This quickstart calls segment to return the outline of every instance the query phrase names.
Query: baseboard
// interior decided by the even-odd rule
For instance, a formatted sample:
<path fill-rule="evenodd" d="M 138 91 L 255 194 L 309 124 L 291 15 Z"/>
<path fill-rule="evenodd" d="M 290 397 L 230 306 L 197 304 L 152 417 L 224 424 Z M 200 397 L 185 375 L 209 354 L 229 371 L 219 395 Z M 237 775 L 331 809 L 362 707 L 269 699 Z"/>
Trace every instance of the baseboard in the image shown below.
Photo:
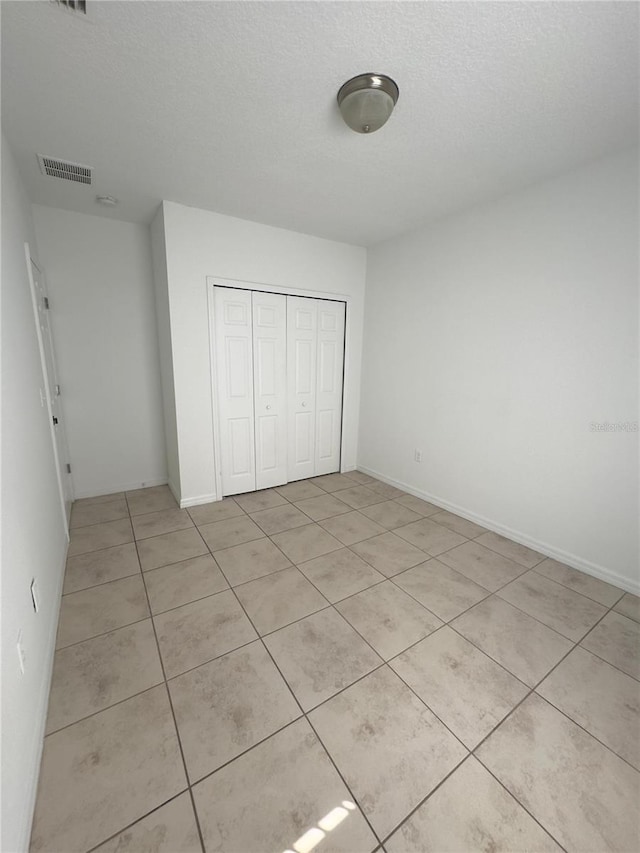
<path fill-rule="evenodd" d="M 180 499 L 179 502 L 180 507 L 183 508 L 209 503 L 217 500 L 216 494 L 209 494 L 188 498 Z"/>
<path fill-rule="evenodd" d="M 586 560 L 574 554 L 570 553 L 492 520 L 433 494 L 418 489 L 401 481 L 393 479 L 377 471 L 360 465 L 358 470 L 410 494 L 458 515 L 534 550 L 544 555 L 636 595 L 640 595 L 640 579 L 635 582 L 605 567 Z"/>
<path fill-rule="evenodd" d="M 96 490 L 87 490 L 75 491 L 75 499 L 99 497 L 105 495 L 136 490 L 142 488 L 152 487 L 167 484 L 167 477 L 165 477 L 140 481 L 116 484 Z"/>
<path fill-rule="evenodd" d="M 25 850 L 29 849 L 33 820 L 35 809 L 44 743 L 49 698 L 54 664 L 56 641 L 68 548 L 68 539 L 63 549 L 63 558 L 58 580 L 58 587 L 56 591 L 57 610 L 51 626 L 51 631 L 48 641 L 48 655 L 45 667 L 45 676 L 38 704 L 38 728 L 34 741 L 36 745 L 36 753 L 34 757 L 34 765 L 30 790 L 25 806 L 25 818 L 23 824 L 27 833 L 23 845 L 20 849 Z"/>

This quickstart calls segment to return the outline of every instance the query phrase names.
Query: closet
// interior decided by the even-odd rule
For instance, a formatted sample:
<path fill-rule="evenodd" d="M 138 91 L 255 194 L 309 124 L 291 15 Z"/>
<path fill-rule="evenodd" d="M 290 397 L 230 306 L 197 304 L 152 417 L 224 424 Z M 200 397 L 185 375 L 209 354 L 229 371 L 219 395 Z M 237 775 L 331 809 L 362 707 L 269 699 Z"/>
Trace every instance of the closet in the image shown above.
<path fill-rule="evenodd" d="M 215 286 L 214 291 L 214 373 L 215 403 L 220 441 L 220 465 L 223 496 L 272 487 L 296 480 L 340 471 L 345 319 L 345 302 Z"/>

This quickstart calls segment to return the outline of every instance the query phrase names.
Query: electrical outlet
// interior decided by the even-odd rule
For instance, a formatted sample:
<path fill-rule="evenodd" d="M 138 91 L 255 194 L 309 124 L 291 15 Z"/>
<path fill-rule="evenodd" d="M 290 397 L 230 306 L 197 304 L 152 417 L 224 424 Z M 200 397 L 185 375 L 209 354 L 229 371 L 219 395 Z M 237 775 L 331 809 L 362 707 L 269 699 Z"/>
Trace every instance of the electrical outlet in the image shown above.
<path fill-rule="evenodd" d="M 414 452 L 414 461 L 420 463 L 423 461 L 423 456 L 422 451 L 421 451 L 417 449 Z"/>
<path fill-rule="evenodd" d="M 26 657 L 23 646 L 22 641 L 22 631 L 20 630 L 18 634 L 17 643 L 16 645 L 19 665 L 22 676 L 25 674 Z"/>
<path fill-rule="evenodd" d="M 30 586 L 30 590 L 33 608 L 35 613 L 38 613 L 39 609 L 39 593 L 36 580 L 34 577 L 31 582 Z"/>

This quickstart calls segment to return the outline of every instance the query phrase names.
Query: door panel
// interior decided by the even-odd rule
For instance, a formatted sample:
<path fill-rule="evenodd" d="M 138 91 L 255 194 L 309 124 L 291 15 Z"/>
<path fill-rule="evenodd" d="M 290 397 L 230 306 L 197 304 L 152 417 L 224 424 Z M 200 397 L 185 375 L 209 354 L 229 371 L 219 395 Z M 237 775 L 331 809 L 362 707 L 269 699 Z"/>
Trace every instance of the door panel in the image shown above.
<path fill-rule="evenodd" d="M 317 345 L 317 300 L 310 298 L 287 296 L 287 363 L 289 446 L 288 461 L 288 480 L 292 481 L 315 476 L 315 421 Z"/>
<path fill-rule="evenodd" d="M 250 452 L 251 442 L 251 423 L 249 418 L 232 418 L 228 421 L 230 453 L 230 475 L 235 478 L 247 475 L 251 475 L 252 461 Z"/>
<path fill-rule="evenodd" d="M 220 463 L 223 496 L 256 490 L 255 456 L 253 373 L 253 350 L 251 292 L 238 289 L 214 287 L 216 373 L 221 455 Z"/>
<path fill-rule="evenodd" d="M 315 342 L 311 340 L 296 340 L 294 360 L 295 364 L 295 372 L 294 393 L 297 395 L 313 395 L 315 380 L 315 372 L 314 368 L 315 358 Z"/>
<path fill-rule="evenodd" d="M 226 389 L 229 397 L 234 399 L 243 400 L 251 395 L 252 378 L 251 373 L 251 340 L 245 337 L 225 337 L 225 344 L 226 351 L 225 358 L 227 373 Z"/>
<path fill-rule="evenodd" d="M 318 300 L 318 348 L 317 373 L 316 418 L 315 461 L 315 474 L 319 475 L 337 472 L 340 468 L 344 346 L 345 314 L 345 303 L 329 301 Z"/>
<path fill-rule="evenodd" d="M 277 436 L 278 426 L 278 416 L 264 416 L 260 418 L 259 425 L 256 436 L 257 447 L 256 452 L 257 459 L 260 459 L 261 469 L 264 472 L 272 472 L 277 469 L 280 458 Z"/>
<path fill-rule="evenodd" d="M 333 394 L 336 389 L 336 383 L 341 377 L 336 377 L 336 364 L 339 359 L 339 355 L 338 350 L 339 344 L 336 340 L 326 341 L 319 341 L 318 390 L 320 393 Z"/>
<path fill-rule="evenodd" d="M 257 396 L 269 396 L 273 397 L 277 392 L 277 384 L 276 380 L 277 368 L 277 341 L 272 339 L 257 338 L 255 346 L 255 370 L 256 392 Z"/>
<path fill-rule="evenodd" d="M 303 330 L 314 331 L 316 323 L 316 306 L 312 304 L 312 300 L 300 297 L 290 297 L 297 300 L 295 311 L 295 329 L 303 331 Z"/>
<path fill-rule="evenodd" d="M 256 462 L 256 489 L 262 489 L 284 484 L 287 480 L 287 427 L 286 410 L 287 400 L 286 367 L 286 296 L 254 291 L 252 295 L 253 317 L 254 391 Z"/>
<path fill-rule="evenodd" d="M 314 432 L 314 419 L 313 412 L 297 412 L 294 414 L 295 424 L 295 447 L 291 448 L 296 465 L 300 466 L 304 465 L 311 466 L 309 470 L 313 470 L 314 456 L 313 440 Z"/>
<path fill-rule="evenodd" d="M 333 442 L 334 432 L 334 414 L 333 410 L 320 410 L 318 413 L 318 427 L 317 432 L 318 438 L 317 455 L 320 465 L 332 459 L 334 450 Z"/>

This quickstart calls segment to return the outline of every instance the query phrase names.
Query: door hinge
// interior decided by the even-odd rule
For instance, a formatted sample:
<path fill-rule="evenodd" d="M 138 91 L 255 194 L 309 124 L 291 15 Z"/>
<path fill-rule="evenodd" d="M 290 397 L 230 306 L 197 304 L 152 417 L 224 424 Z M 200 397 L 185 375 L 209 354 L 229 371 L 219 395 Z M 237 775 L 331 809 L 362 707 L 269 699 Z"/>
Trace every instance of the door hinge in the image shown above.
<path fill-rule="evenodd" d="M 43 297 L 43 300 L 44 308 L 48 310 L 50 309 L 49 297 Z"/>
<path fill-rule="evenodd" d="M 58 425 L 58 418 L 56 416 L 52 416 L 53 423 L 54 425 Z"/>
<path fill-rule="evenodd" d="M 67 463 L 66 466 L 67 473 L 71 474 L 71 467 L 70 463 Z"/>

